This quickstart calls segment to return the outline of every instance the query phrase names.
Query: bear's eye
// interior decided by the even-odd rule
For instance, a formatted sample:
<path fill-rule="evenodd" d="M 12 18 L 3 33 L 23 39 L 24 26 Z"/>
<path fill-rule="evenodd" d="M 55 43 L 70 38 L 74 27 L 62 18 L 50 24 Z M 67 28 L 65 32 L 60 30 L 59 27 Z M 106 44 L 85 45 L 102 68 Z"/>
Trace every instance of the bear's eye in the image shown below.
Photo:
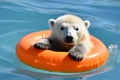
<path fill-rule="evenodd" d="M 64 30 L 64 27 L 62 25 L 60 29 L 63 30 Z"/>
<path fill-rule="evenodd" d="M 78 29 L 80 28 L 75 28 L 76 31 L 80 30 Z"/>

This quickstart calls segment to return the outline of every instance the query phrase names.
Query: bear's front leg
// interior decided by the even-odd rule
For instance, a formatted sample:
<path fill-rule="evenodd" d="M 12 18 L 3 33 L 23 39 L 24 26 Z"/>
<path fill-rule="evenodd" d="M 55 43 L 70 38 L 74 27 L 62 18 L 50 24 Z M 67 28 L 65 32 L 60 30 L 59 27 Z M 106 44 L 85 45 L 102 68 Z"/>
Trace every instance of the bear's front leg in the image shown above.
<path fill-rule="evenodd" d="M 51 47 L 51 43 L 50 45 L 49 39 L 45 38 L 46 39 L 42 39 L 38 42 L 34 44 L 34 47 L 40 49 L 45 49 L 43 50 L 47 49 L 50 49 Z"/>
<path fill-rule="evenodd" d="M 80 61 L 84 58 L 86 51 L 86 49 L 83 44 L 78 44 L 72 48 L 69 52 L 69 58 L 70 56 L 73 60 Z"/>

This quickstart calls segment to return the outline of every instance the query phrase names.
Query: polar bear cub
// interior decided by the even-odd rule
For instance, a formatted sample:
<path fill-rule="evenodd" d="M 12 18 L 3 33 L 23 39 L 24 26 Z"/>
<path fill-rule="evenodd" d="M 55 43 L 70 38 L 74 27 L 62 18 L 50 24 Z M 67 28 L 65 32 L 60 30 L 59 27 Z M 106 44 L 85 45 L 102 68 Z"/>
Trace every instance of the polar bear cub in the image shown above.
<path fill-rule="evenodd" d="M 85 57 L 86 53 L 90 51 L 90 50 L 93 46 L 93 45 L 90 39 L 90 35 L 88 31 L 89 25 L 90 27 L 90 22 L 87 20 L 83 21 L 80 17 L 73 15 L 64 15 L 62 16 L 61 16 L 56 19 L 50 19 L 48 22 L 51 28 L 51 33 L 49 37 L 48 38 L 40 39 L 40 41 L 34 44 L 34 47 L 37 48 L 42 49 L 46 49 L 58 51 L 68 51 L 69 53 L 69 57 L 73 59 L 73 60 L 80 61 Z"/>

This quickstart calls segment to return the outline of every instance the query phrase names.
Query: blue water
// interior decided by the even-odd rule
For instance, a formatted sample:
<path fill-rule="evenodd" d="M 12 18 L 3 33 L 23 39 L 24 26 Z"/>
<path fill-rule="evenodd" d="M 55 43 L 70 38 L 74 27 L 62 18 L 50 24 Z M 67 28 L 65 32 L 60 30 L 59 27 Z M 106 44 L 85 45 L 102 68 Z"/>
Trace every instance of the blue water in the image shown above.
<path fill-rule="evenodd" d="M 120 75 L 120 51 L 119 53 L 120 47 L 120 1 L 118 0 L 66 0 L 16 0 L 0 0 L 0 80 L 81 80 L 79 79 L 86 80 L 119 80 L 120 78 L 119 73 Z M 37 70 L 24 65 L 17 60 L 15 51 L 15 47 L 18 41 L 24 36 L 29 33 L 42 30 L 49 29 L 48 22 L 49 18 L 56 18 L 60 16 L 65 14 L 72 14 L 77 15 L 86 20 L 86 19 L 90 20 L 91 24 L 91 26 L 89 30 L 91 34 L 97 37 L 103 41 L 107 47 L 109 47 L 111 57 L 110 57 L 108 62 L 106 66 L 97 70 L 90 72 L 86 73 L 70 74 L 66 74 L 66 75 L 62 73 L 61 74 L 57 74 L 54 72 L 51 73 Z"/>

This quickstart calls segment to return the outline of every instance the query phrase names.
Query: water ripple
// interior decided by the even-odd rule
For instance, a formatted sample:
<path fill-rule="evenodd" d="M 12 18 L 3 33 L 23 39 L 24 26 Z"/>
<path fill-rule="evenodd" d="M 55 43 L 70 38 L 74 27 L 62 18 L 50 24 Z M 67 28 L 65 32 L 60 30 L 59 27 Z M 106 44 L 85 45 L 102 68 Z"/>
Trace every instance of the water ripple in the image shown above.
<path fill-rule="evenodd" d="M 9 19 L 11 20 L 5 19 L 7 20 L 0 20 L 0 23 L 4 23 L 11 22 L 17 23 L 15 22 L 23 22 L 21 23 L 26 22 L 28 21 L 18 20 L 13 20 Z"/>
<path fill-rule="evenodd" d="M 19 67 L 16 66 L 14 61 L 19 61 L 16 59 L 14 60 L 14 57 L 16 57 L 15 52 L 15 47 L 20 38 L 26 34 L 26 33 L 33 32 L 33 31 L 47 29 L 46 26 L 49 26 L 45 24 L 49 18 L 53 18 L 63 14 L 73 14 L 77 15 L 81 17 L 85 20 L 87 19 L 91 21 L 91 29 L 92 34 L 96 35 L 96 37 L 100 37 L 100 38 L 107 46 L 110 44 L 117 44 L 119 47 L 120 38 L 119 40 L 120 26 L 120 9 L 120 0 L 74 0 L 76 1 L 70 0 L 22 0 L 0 0 L 0 48 L 0 79 L 4 80 L 8 77 L 14 80 L 18 79 L 18 76 L 24 80 L 27 80 L 26 76 L 30 76 L 31 77 L 33 75 L 37 77 L 37 80 L 40 75 L 34 75 L 34 73 L 38 72 L 39 74 L 38 70 L 34 71 L 34 69 L 28 68 L 25 70 L 29 69 L 29 70 L 26 74 L 24 70 L 21 74 L 24 76 L 21 76 L 18 72 L 18 75 L 12 72 L 14 70 Z M 89 76 L 106 71 L 107 70 L 113 66 L 116 66 L 116 63 L 120 65 L 120 53 L 119 49 L 117 50 L 113 46 L 109 46 L 110 52 L 110 56 L 111 56 L 109 60 L 110 65 L 107 66 L 103 68 L 101 68 L 97 71 L 89 72 L 82 75 L 84 76 Z M 72 77 L 79 76 L 81 75 L 77 74 L 75 75 L 70 76 Z M 106 76 L 103 74 L 103 76 L 102 74 L 103 80 Z M 65 79 L 66 76 L 63 77 L 59 79 Z M 51 73 L 47 74 L 51 77 Z M 46 78 L 47 76 L 45 73 L 44 76 Z M 53 75 L 56 74 L 53 71 Z M 50 80 L 49 76 L 47 79 Z M 21 66 L 25 68 L 22 64 Z M 59 78 L 57 76 L 56 80 Z M 119 68 L 116 69 L 119 71 Z M 42 26 L 44 26 L 46 27 L 42 27 Z M 114 75 L 113 78 L 115 78 Z"/>
<path fill-rule="evenodd" d="M 0 35 L 0 38 L 4 38 L 2 37 L 13 35 L 19 33 L 26 32 L 33 31 L 33 29 L 24 29 L 22 30 L 18 30 L 7 33 Z"/>
<path fill-rule="evenodd" d="M 85 10 L 83 9 L 87 10 L 85 9 L 89 10 L 90 6 L 103 6 L 101 5 L 106 6 L 117 6 L 118 3 L 119 4 L 117 0 L 117 2 L 115 1 L 105 0 L 107 1 L 102 0 L 102 1 L 95 0 L 89 1 L 80 0 L 76 1 L 72 2 L 74 1 L 60 1 L 56 0 L 46 1 L 39 1 L 41 2 L 34 0 L 35 1 L 31 0 L 5 0 L 1 1 L 3 3 L 8 5 L 1 5 L 1 8 L 5 8 L 13 10 L 22 11 L 24 12 L 27 11 L 33 12 L 40 13 L 52 14 L 52 12 L 57 13 L 72 13 L 66 9 L 78 10 L 76 9 L 81 10 L 81 9 Z M 115 4 L 116 4 L 116 5 L 112 5 Z M 85 8 L 86 7 L 88 8 Z"/>

